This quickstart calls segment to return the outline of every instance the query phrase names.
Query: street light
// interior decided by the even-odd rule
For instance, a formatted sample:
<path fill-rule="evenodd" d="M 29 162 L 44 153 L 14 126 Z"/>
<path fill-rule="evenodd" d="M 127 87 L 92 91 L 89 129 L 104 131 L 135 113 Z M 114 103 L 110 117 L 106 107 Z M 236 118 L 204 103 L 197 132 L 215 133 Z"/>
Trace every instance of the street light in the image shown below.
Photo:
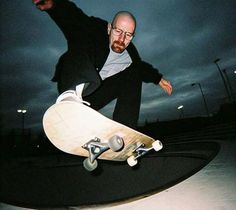
<path fill-rule="evenodd" d="M 224 69 L 222 70 L 225 76 L 227 84 L 228 84 L 229 92 L 232 100 L 234 100 L 233 90 L 228 76 L 226 69 Z"/>
<path fill-rule="evenodd" d="M 201 93 L 203 100 L 206 112 L 208 117 L 209 117 L 209 112 L 205 98 L 203 91 L 201 87 L 201 84 L 199 83 L 195 83 L 191 84 L 192 86 L 197 85 L 198 85 L 201 92 Z"/>
<path fill-rule="evenodd" d="M 180 114 L 179 118 L 181 118 L 181 115 L 183 119 L 184 117 L 183 107 L 185 106 L 181 105 L 176 108 L 179 110 L 180 110 Z"/>
<path fill-rule="evenodd" d="M 18 109 L 17 112 L 20 113 L 21 113 L 22 119 L 21 117 L 22 121 L 22 135 L 24 135 L 25 123 L 25 115 L 27 111 L 28 110 L 22 109 Z"/>
<path fill-rule="evenodd" d="M 217 62 L 221 61 L 220 60 L 218 57 L 214 62 L 216 65 L 221 77 L 224 84 L 225 89 L 228 97 L 229 102 L 231 102 L 231 99 L 229 91 L 227 87 L 227 85 L 222 72 Z"/>

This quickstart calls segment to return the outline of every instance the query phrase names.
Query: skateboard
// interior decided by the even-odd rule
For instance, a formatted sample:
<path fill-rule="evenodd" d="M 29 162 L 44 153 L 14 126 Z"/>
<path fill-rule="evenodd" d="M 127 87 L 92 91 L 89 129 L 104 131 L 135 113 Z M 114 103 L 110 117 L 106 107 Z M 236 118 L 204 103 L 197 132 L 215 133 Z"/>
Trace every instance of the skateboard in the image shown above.
<path fill-rule="evenodd" d="M 163 146 L 161 142 L 126 126 L 120 123 L 114 121 L 106 117 L 97 111 L 82 103 L 70 101 L 64 101 L 57 103 L 48 108 L 43 117 L 43 127 L 47 137 L 52 143 L 55 146 L 60 150 L 67 153 L 75 155 L 87 157 L 83 162 L 83 166 L 89 171 L 92 171 L 96 169 L 98 164 L 98 159 L 117 161 L 126 161 L 132 167 L 138 163 L 138 158 L 144 155 L 148 152 L 153 149 L 157 151 L 161 150 Z"/>

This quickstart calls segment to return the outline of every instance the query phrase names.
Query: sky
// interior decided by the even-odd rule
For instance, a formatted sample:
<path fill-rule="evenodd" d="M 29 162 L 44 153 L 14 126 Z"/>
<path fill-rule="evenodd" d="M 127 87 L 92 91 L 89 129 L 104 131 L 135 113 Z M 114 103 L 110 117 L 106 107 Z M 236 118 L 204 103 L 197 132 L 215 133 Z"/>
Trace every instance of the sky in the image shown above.
<path fill-rule="evenodd" d="M 166 79 L 171 81 L 173 88 L 173 93 L 170 97 L 162 91 L 160 87 L 153 84 L 143 84 L 142 95 L 142 100 L 139 123 L 148 122 L 173 120 L 180 118 L 180 110 L 176 107 L 183 105 L 184 117 L 192 117 L 206 115 L 203 99 L 200 89 L 201 86 L 210 114 L 216 113 L 219 109 L 220 104 L 226 102 L 227 97 L 224 85 L 214 61 L 220 57 L 218 64 L 221 70 L 225 69 L 234 94 L 236 87 L 236 48 L 236 0 L 213 0 L 122 0 L 73 0 L 88 16 L 96 16 L 111 21 L 114 14 L 120 10 L 127 10 L 133 13 L 137 20 L 137 28 L 136 35 L 133 41 L 143 60 L 150 63 L 160 71 Z M 0 38 L 1 43 L 0 70 L 0 84 L 1 104 L 0 109 L 1 129 L 17 128 L 21 127 L 22 114 L 17 113 L 17 109 L 26 109 L 25 120 L 25 127 L 33 129 L 41 128 L 42 117 L 47 108 L 55 102 L 57 95 L 56 84 L 50 81 L 54 73 L 55 66 L 61 54 L 67 50 L 66 41 L 61 32 L 47 14 L 36 9 L 30 0 L 15 1 L 1 0 L 0 5 L 1 9 L 0 20 L 1 33 Z M 111 117 L 115 101 L 101 110 L 104 115 Z M 200 85 L 191 86 L 194 82 Z"/>

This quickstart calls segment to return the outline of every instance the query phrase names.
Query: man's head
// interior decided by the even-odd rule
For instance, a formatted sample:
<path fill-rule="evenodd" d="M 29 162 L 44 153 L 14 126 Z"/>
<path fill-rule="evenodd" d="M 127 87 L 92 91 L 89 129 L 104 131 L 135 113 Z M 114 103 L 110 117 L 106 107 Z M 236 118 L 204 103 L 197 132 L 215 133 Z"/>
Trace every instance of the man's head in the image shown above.
<path fill-rule="evenodd" d="M 109 43 L 112 50 L 117 53 L 122 53 L 128 46 L 132 40 L 133 37 L 135 32 L 136 25 L 136 21 L 133 15 L 130 13 L 126 11 L 120 11 L 122 12 L 118 12 L 114 17 L 112 23 L 109 23 L 108 26 Z"/>

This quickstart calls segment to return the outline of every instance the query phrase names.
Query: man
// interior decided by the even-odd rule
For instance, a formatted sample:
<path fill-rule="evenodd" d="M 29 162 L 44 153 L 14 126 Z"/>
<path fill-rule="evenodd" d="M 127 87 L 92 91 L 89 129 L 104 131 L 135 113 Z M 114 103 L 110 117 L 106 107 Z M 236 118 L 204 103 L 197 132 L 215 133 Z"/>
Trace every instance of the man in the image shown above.
<path fill-rule="evenodd" d="M 63 100 L 87 101 L 93 109 L 99 110 L 111 101 L 117 99 L 113 115 L 113 119 L 128 126 L 135 128 L 138 120 L 141 100 L 141 96 L 142 82 L 151 82 L 155 84 L 159 84 L 162 89 L 170 95 L 172 92 L 172 87 L 169 81 L 165 80 L 159 72 L 149 64 L 141 60 L 132 40 L 135 34 L 136 25 L 136 21 L 134 17 L 131 13 L 124 11 L 117 13 L 111 24 L 98 18 L 88 16 L 79 8 L 73 3 L 67 0 L 33 0 L 36 7 L 42 11 L 46 11 L 62 31 L 67 39 L 68 51 L 61 56 L 58 63 L 53 81 L 57 82 L 60 95 L 57 100 L 58 103 Z"/>

